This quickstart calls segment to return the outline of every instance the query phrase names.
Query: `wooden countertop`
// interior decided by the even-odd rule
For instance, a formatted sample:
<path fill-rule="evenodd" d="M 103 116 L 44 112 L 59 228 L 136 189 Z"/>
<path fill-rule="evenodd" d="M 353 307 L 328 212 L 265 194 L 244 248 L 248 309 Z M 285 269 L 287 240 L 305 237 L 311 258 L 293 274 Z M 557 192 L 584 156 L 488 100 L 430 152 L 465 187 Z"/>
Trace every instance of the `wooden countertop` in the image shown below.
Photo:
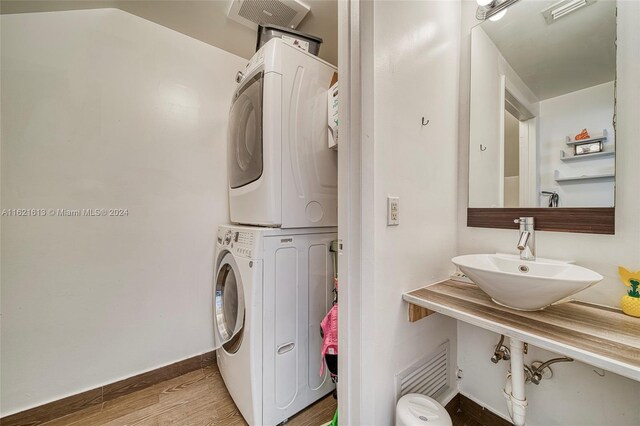
<path fill-rule="evenodd" d="M 448 280 L 403 294 L 403 299 L 410 304 L 410 319 L 414 321 L 434 311 L 500 334 L 520 339 L 535 346 L 555 352 L 635 380 L 640 382 L 640 318 L 630 317 L 614 309 L 576 302 L 565 303 L 551 306 L 541 311 L 528 312 L 515 310 L 496 304 L 477 285 Z"/>

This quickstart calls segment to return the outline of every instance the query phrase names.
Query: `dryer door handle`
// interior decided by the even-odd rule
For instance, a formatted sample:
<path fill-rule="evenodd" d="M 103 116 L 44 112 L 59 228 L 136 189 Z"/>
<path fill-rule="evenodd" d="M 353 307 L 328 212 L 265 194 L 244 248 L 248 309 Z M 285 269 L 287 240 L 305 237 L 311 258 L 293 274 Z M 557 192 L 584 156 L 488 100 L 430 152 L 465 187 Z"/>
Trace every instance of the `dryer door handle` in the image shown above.
<path fill-rule="evenodd" d="M 277 347 L 277 353 L 278 355 L 282 355 L 294 349 L 295 345 L 295 343 L 293 342 L 288 342 L 290 343 L 286 343 Z"/>

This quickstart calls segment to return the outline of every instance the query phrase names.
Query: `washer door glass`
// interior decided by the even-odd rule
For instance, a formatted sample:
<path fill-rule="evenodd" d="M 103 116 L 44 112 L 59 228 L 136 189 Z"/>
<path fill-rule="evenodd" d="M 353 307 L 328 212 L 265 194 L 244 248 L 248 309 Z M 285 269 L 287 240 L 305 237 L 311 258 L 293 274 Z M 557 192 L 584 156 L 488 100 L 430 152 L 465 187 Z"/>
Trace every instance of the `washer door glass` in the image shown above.
<path fill-rule="evenodd" d="M 228 353 L 234 353 L 239 349 L 242 339 L 245 311 L 243 290 L 241 281 L 238 273 L 237 266 L 231 254 L 226 254 L 220 265 L 216 276 L 214 300 L 215 329 L 217 338 L 216 347 L 223 347 Z"/>
<path fill-rule="evenodd" d="M 228 151 L 229 182 L 231 188 L 238 188 L 258 180 L 262 174 L 263 170 L 262 110 L 263 94 L 263 74 L 259 73 L 238 89 L 234 96 L 229 118 Z"/>

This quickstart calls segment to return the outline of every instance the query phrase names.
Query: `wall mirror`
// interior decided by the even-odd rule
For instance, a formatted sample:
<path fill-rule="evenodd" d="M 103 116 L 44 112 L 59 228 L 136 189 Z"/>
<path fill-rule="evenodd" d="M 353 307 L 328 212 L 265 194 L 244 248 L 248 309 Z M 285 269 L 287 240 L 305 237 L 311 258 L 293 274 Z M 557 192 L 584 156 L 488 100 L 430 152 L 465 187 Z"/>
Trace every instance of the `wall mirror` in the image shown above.
<path fill-rule="evenodd" d="M 614 233 L 613 225 L 616 180 L 615 173 L 616 141 L 615 122 L 616 58 L 616 2 L 604 0 L 571 0 L 559 1 L 521 0 L 508 8 L 508 13 L 498 20 L 485 20 L 471 30 L 471 68 L 468 226 L 514 227 L 513 218 L 524 215 L 537 217 L 538 229 L 579 232 Z"/>

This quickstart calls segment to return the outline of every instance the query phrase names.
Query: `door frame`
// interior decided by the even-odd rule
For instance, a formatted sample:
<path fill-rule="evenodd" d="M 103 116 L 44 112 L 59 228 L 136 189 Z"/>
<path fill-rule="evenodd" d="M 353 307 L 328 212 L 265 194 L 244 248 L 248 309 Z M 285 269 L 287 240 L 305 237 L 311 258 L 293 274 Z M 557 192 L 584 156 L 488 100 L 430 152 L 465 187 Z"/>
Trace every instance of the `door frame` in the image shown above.
<path fill-rule="evenodd" d="M 540 203 L 538 178 L 536 132 L 538 117 L 535 117 L 528 120 L 520 122 L 519 129 L 519 139 L 520 161 L 519 168 L 520 172 L 519 187 L 520 206 L 530 206 L 539 207 Z"/>
<path fill-rule="evenodd" d="M 506 82 L 506 77 L 503 73 L 500 77 L 499 89 L 500 87 L 499 102 L 500 107 L 498 117 L 499 140 L 498 141 L 498 177 L 497 181 L 498 191 L 498 200 L 497 207 L 504 207 L 504 201 L 505 175 L 504 177 L 505 169 L 504 165 L 505 157 L 505 105 L 507 85 Z"/>
<path fill-rule="evenodd" d="M 500 102 L 505 108 L 501 109 L 500 116 L 500 180 L 499 184 L 501 197 L 499 206 L 504 207 L 504 134 L 506 99 L 509 98 L 508 104 L 512 107 L 510 111 L 519 122 L 519 206 L 530 206 L 535 207 L 539 206 L 537 166 L 537 152 L 536 133 L 539 111 L 533 112 L 525 99 L 520 95 L 513 82 L 508 79 L 505 75 L 501 75 L 500 82 L 501 97 Z"/>
<path fill-rule="evenodd" d="M 361 213 L 373 210 L 373 82 L 373 2 L 365 0 L 345 0 L 338 2 L 339 111 L 340 135 L 338 154 L 338 236 L 340 243 L 338 261 L 340 278 L 338 311 L 339 321 L 338 329 L 339 351 L 338 411 L 341 424 L 375 424 L 373 407 L 375 370 L 372 353 L 366 349 L 373 347 L 373 331 L 369 324 L 373 324 L 373 248 L 374 236 L 373 215 Z"/>

